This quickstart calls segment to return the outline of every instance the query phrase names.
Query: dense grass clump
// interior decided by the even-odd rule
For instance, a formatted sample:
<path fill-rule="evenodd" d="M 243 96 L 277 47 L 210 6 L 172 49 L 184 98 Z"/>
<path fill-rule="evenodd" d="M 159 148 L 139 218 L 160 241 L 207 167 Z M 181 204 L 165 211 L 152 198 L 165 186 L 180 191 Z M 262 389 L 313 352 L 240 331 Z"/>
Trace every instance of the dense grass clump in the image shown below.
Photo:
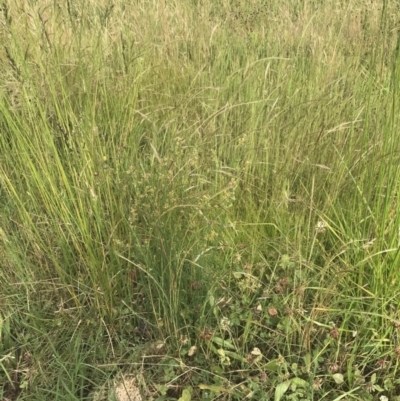
<path fill-rule="evenodd" d="M 0 24 L 0 399 L 9 400 L 276 400 L 399 400 L 400 316 L 398 301 L 400 293 L 400 216 L 397 205 L 400 188 L 399 94 L 400 50 L 398 3 L 386 1 L 298 1 L 124 0 L 2 1 Z"/>

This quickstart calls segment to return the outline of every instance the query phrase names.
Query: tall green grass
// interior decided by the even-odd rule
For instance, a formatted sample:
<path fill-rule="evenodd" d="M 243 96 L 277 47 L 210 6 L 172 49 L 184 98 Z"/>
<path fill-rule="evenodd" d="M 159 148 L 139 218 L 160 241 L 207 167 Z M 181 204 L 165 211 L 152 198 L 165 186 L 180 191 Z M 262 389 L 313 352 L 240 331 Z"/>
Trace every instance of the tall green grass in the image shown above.
<path fill-rule="evenodd" d="M 393 2 L 265 2 L 153 1 L 117 2 L 68 0 L 65 5 L 55 1 L 2 2 L 0 25 L 0 252 L 1 258 L 0 337 L 0 399 L 95 399 L 104 381 L 111 389 L 116 374 L 135 374 L 144 399 L 256 399 L 373 399 L 379 396 L 395 399 L 400 396 L 398 373 L 399 218 L 397 208 L 399 185 L 398 97 L 399 71 L 398 6 Z"/>

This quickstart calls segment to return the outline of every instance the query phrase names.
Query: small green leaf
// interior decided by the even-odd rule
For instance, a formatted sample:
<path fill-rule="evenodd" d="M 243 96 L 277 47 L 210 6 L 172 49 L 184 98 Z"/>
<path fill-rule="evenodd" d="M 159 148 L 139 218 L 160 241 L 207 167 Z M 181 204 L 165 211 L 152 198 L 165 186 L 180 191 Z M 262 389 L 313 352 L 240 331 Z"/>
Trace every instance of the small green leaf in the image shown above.
<path fill-rule="evenodd" d="M 182 395 L 178 400 L 179 401 L 191 401 L 191 395 L 192 389 L 190 387 L 183 390 Z"/>
<path fill-rule="evenodd" d="M 311 355 L 312 354 L 308 353 L 303 357 L 304 361 L 304 362 L 306 366 L 306 370 L 307 372 L 311 370 Z"/>
<path fill-rule="evenodd" d="M 374 389 L 378 391 L 378 392 L 382 392 L 385 391 L 382 387 L 376 384 L 374 385 Z"/>
<path fill-rule="evenodd" d="M 234 352 L 225 350 L 224 354 L 227 356 L 244 363 L 245 362 L 245 358 Z"/>
<path fill-rule="evenodd" d="M 215 303 L 215 297 L 212 295 L 210 295 L 209 299 L 209 303 L 211 307 L 214 307 Z"/>
<path fill-rule="evenodd" d="M 19 389 L 24 389 L 28 387 L 28 381 L 22 381 L 22 382 L 19 387 L 21 388 Z"/>
<path fill-rule="evenodd" d="M 334 374 L 332 376 L 336 384 L 342 384 L 344 381 L 344 376 L 342 374 L 338 373 Z"/>
<path fill-rule="evenodd" d="M 295 377 L 291 379 L 291 382 L 297 386 L 300 387 L 307 387 L 309 385 L 307 381 L 297 377 Z"/>
<path fill-rule="evenodd" d="M 384 380 L 384 384 L 385 390 L 388 390 L 389 391 L 393 389 L 394 385 L 392 379 L 388 378 Z"/>
<path fill-rule="evenodd" d="M 158 392 L 162 395 L 166 395 L 168 390 L 168 387 L 165 385 L 155 384 L 155 386 Z"/>
<path fill-rule="evenodd" d="M 265 366 L 264 364 L 264 369 L 271 372 L 277 372 L 279 370 L 281 363 L 279 360 L 271 360 L 273 361 L 269 361 Z"/>
<path fill-rule="evenodd" d="M 232 343 L 230 340 L 225 340 L 219 337 L 213 336 L 212 339 L 213 342 L 221 347 L 227 348 L 229 349 L 236 350 L 236 348 Z"/>
<path fill-rule="evenodd" d="M 286 392 L 290 386 L 291 382 L 292 381 L 288 380 L 284 382 L 278 384 L 275 390 L 275 394 L 274 401 L 280 401 L 283 396 Z"/>
<path fill-rule="evenodd" d="M 211 371 L 214 373 L 221 374 L 223 373 L 223 369 L 220 366 L 214 365 L 211 367 Z"/>

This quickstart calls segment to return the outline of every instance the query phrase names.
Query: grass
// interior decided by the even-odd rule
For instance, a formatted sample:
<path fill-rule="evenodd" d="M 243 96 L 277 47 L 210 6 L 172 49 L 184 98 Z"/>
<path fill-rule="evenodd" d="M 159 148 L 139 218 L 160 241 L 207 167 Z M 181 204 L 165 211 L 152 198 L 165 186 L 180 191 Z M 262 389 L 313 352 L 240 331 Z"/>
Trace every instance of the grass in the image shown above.
<path fill-rule="evenodd" d="M 0 400 L 110 400 L 135 399 L 139 390 L 143 400 L 399 400 L 400 321 L 399 230 L 398 198 L 400 189 L 398 132 L 400 125 L 398 109 L 400 64 L 397 3 L 388 1 L 286 1 L 122 1 L 69 0 L 65 3 L 49 0 L 13 2 L 5 0 L 1 3 L 0 32 L 0 282 Z"/>

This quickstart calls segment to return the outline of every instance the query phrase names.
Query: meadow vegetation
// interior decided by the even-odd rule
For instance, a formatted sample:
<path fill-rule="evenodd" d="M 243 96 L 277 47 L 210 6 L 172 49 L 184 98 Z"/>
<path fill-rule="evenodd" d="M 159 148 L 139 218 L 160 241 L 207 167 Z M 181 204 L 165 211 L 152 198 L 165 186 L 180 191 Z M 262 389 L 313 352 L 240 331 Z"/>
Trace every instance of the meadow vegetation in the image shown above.
<path fill-rule="evenodd" d="M 0 29 L 0 400 L 231 400 L 381 400 L 400 401 L 400 252 L 400 215 L 397 207 L 400 188 L 400 95 L 400 67 L 399 4 L 393 1 L 199 0 L 1 0 Z M 116 383 L 125 382 L 125 396 Z"/>

